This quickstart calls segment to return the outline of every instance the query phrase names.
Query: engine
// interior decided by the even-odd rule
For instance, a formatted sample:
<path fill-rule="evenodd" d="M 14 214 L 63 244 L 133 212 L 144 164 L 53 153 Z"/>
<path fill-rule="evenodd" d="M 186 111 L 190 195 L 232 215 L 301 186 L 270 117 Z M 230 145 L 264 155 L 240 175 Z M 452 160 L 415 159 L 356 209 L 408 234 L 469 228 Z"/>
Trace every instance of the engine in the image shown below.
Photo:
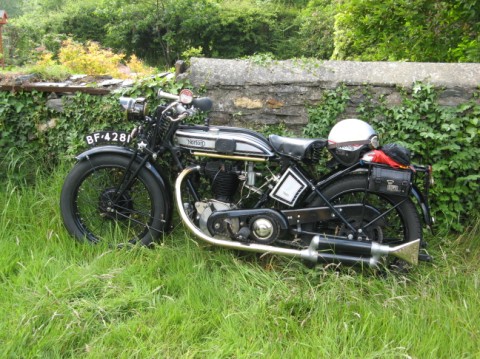
<path fill-rule="evenodd" d="M 287 226 L 281 214 L 275 210 L 262 208 L 254 209 L 242 209 L 240 204 L 245 198 L 239 198 L 239 187 L 242 186 L 242 190 L 246 189 L 247 197 L 252 193 L 261 194 L 261 190 L 255 187 L 255 177 L 259 175 L 254 171 L 254 166 L 251 162 L 246 165 L 242 162 L 210 161 L 204 164 L 204 172 L 210 184 L 210 195 L 211 199 L 198 202 L 195 205 L 198 227 L 206 234 L 218 239 L 228 239 L 245 242 L 251 242 L 265 244 L 269 244 L 280 238 Z"/>

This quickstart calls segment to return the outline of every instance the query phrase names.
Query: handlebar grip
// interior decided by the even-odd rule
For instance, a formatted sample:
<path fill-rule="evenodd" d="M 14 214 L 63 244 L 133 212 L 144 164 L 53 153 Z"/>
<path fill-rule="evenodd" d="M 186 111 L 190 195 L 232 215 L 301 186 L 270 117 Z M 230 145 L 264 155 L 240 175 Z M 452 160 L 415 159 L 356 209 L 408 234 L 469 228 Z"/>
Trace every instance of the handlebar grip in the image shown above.
<path fill-rule="evenodd" d="M 209 111 L 212 107 L 213 103 L 211 99 L 207 97 L 202 97 L 204 98 L 195 98 L 192 103 L 195 107 L 202 111 Z"/>

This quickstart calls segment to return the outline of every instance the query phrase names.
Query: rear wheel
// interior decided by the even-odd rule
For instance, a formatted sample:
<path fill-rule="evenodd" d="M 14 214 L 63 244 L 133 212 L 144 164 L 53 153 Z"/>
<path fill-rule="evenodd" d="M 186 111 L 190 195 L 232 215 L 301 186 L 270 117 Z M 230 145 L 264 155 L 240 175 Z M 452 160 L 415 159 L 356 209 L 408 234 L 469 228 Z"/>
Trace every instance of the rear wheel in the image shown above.
<path fill-rule="evenodd" d="M 332 184 L 322 191 L 332 204 L 337 205 L 356 204 L 360 203 L 370 207 L 374 211 L 360 211 L 346 220 L 356 229 L 354 233 L 349 226 L 338 219 L 332 219 L 331 221 L 314 224 L 313 232 L 349 237 L 357 240 L 374 241 L 380 243 L 395 245 L 408 242 L 422 238 L 422 229 L 419 216 L 412 201 L 408 198 L 377 193 L 366 193 L 368 176 L 361 174 L 346 177 Z M 318 197 L 308 206 L 320 206 L 324 205 L 323 201 Z M 363 226 L 363 230 L 358 232 Z"/>
<path fill-rule="evenodd" d="M 134 243 L 139 242 L 148 245 L 159 238 L 164 228 L 166 213 L 166 207 L 165 198 L 154 176 L 145 168 L 141 169 L 137 176 L 125 190 L 118 191 L 125 185 L 121 183 L 125 177 L 130 159 L 126 157 L 102 154 L 77 163 L 66 178 L 62 190 L 60 202 L 61 212 L 65 226 L 70 234 L 80 240 L 86 240 L 93 242 L 123 243 L 127 242 Z M 131 175 L 139 166 L 135 163 L 127 175 Z"/>

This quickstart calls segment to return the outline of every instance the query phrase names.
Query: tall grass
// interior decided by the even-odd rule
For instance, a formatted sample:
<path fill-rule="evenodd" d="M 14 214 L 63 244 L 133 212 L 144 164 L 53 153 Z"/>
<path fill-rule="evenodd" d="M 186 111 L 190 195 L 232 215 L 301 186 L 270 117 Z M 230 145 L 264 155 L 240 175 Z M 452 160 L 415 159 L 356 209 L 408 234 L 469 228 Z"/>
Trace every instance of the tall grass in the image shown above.
<path fill-rule="evenodd" d="M 17 185 L 8 180 L 0 190 L 0 283 L 0 358 L 158 358 L 162 357 L 211 358 L 237 357 L 298 358 L 475 358 L 480 356 L 480 284 L 478 223 L 469 233 L 455 239 L 443 234 L 430 240 L 435 263 L 422 265 L 405 275 L 379 276 L 367 271 L 341 270 L 318 268 L 309 271 L 296 261 L 273 257 L 242 256 L 230 251 L 204 246 L 193 240 L 180 225 L 154 249 L 141 248 L 114 250 L 105 247 L 75 243 L 63 229 L 58 209 L 59 192 L 66 169 L 60 168 L 48 175 L 38 174 L 35 186 Z"/>

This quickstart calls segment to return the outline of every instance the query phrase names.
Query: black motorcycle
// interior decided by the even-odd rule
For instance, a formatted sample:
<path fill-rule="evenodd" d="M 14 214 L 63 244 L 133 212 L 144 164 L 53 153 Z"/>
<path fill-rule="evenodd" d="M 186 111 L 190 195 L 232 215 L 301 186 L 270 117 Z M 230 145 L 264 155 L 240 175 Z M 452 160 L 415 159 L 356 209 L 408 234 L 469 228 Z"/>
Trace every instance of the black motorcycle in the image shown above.
<path fill-rule="evenodd" d="M 174 203 L 182 222 L 197 237 L 211 244 L 238 250 L 298 257 L 307 264 L 336 263 L 378 266 L 391 254 L 389 264 L 396 261 L 414 264 L 429 257 L 419 252 L 425 243 L 422 237 L 422 222 L 429 228 L 432 224 L 428 201 L 428 193 L 431 182 L 431 167 L 411 165 L 403 152 L 389 154 L 379 146 L 377 134 L 368 123 L 355 119 L 339 121 L 331 130 L 327 139 L 290 138 L 277 135 L 264 136 L 249 129 L 210 125 L 208 118 L 203 125 L 187 124 L 186 119 L 212 107 L 210 98 L 195 98 L 190 90 L 182 90 L 178 96 L 159 91 L 158 96 L 171 103 L 158 106 L 152 115 L 147 115 L 145 98 L 121 98 L 120 103 L 125 109 L 129 119 L 138 123 L 132 132 L 102 131 L 87 135 L 85 139 L 91 148 L 77 156 L 77 162 L 66 178 L 62 190 L 60 204 L 63 221 L 69 233 L 79 240 L 151 244 L 159 240 L 172 226 Z M 317 176 L 319 163 L 324 163 L 328 153 L 331 158 L 327 175 Z"/>

